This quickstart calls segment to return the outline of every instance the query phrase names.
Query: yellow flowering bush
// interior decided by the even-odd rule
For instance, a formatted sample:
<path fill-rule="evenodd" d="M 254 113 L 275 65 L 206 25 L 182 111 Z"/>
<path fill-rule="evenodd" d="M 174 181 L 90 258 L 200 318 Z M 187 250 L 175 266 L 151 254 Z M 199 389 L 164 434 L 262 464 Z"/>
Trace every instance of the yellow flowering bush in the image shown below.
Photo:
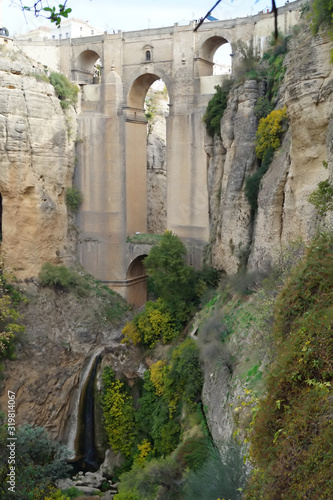
<path fill-rule="evenodd" d="M 142 340 L 140 332 L 132 321 L 131 322 L 127 322 L 125 326 L 122 331 L 124 338 L 121 342 L 122 343 L 126 343 L 127 345 L 131 343 L 133 343 L 133 345 L 135 345 L 139 344 Z"/>
<path fill-rule="evenodd" d="M 156 395 L 160 396 L 164 393 L 165 385 L 165 371 L 166 361 L 164 360 L 159 360 L 151 366 L 150 371 L 150 378 L 154 386 Z"/>
<path fill-rule="evenodd" d="M 280 144 L 280 140 L 283 132 L 283 127 L 282 129 L 283 122 L 287 117 L 287 109 L 285 105 L 282 109 L 274 110 L 265 118 L 260 119 L 258 129 L 256 135 L 256 146 L 255 150 L 258 158 L 262 158 L 267 150 L 271 149 L 275 150 L 279 148 Z"/>
<path fill-rule="evenodd" d="M 133 399 L 127 391 L 123 382 L 115 378 L 115 374 L 110 367 L 106 367 L 103 373 L 103 383 L 105 392 L 102 399 L 103 413 L 105 421 L 105 427 L 109 442 L 114 451 L 119 451 L 125 455 L 129 456 L 134 445 L 135 437 L 134 431 L 135 427 L 133 403 Z"/>
<path fill-rule="evenodd" d="M 165 308 L 160 298 L 157 302 L 147 302 L 144 311 L 136 316 L 135 320 L 135 324 L 141 335 L 144 344 L 148 345 L 150 348 L 154 347 L 157 342 L 162 338 L 163 343 L 167 343 L 178 335 L 178 331 L 175 326 L 175 324 L 171 315 Z"/>
<path fill-rule="evenodd" d="M 137 446 L 140 453 L 139 457 L 135 460 L 142 466 L 147 457 L 152 453 L 153 449 L 151 443 L 146 439 L 144 439 L 142 443 L 143 444 L 138 444 Z"/>

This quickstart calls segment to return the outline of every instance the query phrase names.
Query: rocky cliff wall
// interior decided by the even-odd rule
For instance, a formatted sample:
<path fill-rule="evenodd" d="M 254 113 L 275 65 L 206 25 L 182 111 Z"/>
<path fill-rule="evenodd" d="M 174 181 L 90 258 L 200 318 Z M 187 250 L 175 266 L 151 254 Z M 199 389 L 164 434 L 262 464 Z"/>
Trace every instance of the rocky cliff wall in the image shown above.
<path fill-rule="evenodd" d="M 68 236 L 69 227 L 65 202 L 65 188 L 71 185 L 75 159 L 74 144 L 76 133 L 76 122 L 74 110 L 63 112 L 52 85 L 42 79 L 43 70 L 21 53 L 19 49 L 2 45 L 0 63 L 0 191 L 2 198 L 2 247 L 5 253 L 7 263 L 13 268 L 18 279 L 29 278 L 38 274 L 43 263 L 47 261 L 58 263 L 72 259 L 73 255 Z"/>
<path fill-rule="evenodd" d="M 96 292 L 93 286 L 87 297 L 79 297 L 61 290 L 54 290 L 41 287 L 33 283 L 27 283 L 24 289 L 27 302 L 20 305 L 19 310 L 27 332 L 17 340 L 15 361 L 5 361 L 5 376 L 0 393 L 0 408 L 5 409 L 7 405 L 7 391 L 13 391 L 16 395 L 16 425 L 27 423 L 44 427 L 52 438 L 63 441 L 73 453 L 78 421 L 79 400 L 81 392 L 96 356 L 101 353 L 103 357 L 102 364 L 108 360 L 115 370 L 130 373 L 139 363 L 135 364 L 135 356 L 131 358 L 129 367 L 124 354 L 125 346 L 120 344 L 121 330 L 126 318 L 111 321 L 107 319 L 107 309 L 114 307 L 114 312 L 125 307 L 125 303 L 120 297 L 110 302 L 109 295 L 101 289 Z"/>
<path fill-rule="evenodd" d="M 231 274 L 237 272 L 248 257 L 248 270 L 262 269 L 269 262 L 275 261 L 284 245 L 289 241 L 300 237 L 306 241 L 315 233 L 319 222 L 316 210 L 308 201 L 308 196 L 317 186 L 318 182 L 329 176 L 322 165 L 323 160 L 328 161 L 332 176 L 332 131 L 331 114 L 333 95 L 333 73 L 330 59 L 331 41 L 322 33 L 314 38 L 307 29 L 290 41 L 290 48 L 285 60 L 287 67 L 283 85 L 280 90 L 277 108 L 286 103 L 289 127 L 281 147 L 275 154 L 273 162 L 262 180 L 258 200 L 258 210 L 253 225 L 250 218 L 250 209 L 244 194 L 245 177 L 257 168 L 254 147 L 255 134 L 258 124 L 253 112 L 253 107 L 261 91 L 256 81 L 247 82 L 233 91 L 221 123 L 221 142 L 215 138 L 215 145 L 209 138 L 206 147 L 209 158 L 208 174 L 210 197 L 211 237 L 212 245 L 211 252 L 213 265 Z M 326 221 L 329 225 L 333 218 L 328 214 Z"/>
<path fill-rule="evenodd" d="M 166 156 L 166 117 L 169 113 L 168 108 L 168 96 L 160 91 L 155 90 L 151 88 L 148 93 L 148 95 L 152 102 L 154 107 L 154 117 L 149 127 L 149 133 L 147 139 L 147 227 L 148 233 L 158 234 L 162 234 L 165 230 L 167 226 L 167 212 L 166 208 L 167 198 L 167 181 L 166 177 L 167 173 Z"/>

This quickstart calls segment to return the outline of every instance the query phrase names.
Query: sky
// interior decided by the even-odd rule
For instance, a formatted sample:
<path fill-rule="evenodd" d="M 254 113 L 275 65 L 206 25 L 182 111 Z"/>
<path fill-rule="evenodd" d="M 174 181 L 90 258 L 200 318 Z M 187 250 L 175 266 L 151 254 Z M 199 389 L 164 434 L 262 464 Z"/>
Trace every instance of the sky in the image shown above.
<path fill-rule="evenodd" d="M 202 18 L 214 5 L 217 0 L 90 0 L 68 0 L 67 7 L 73 8 L 70 16 L 89 22 L 92 26 L 111 32 L 120 30 L 129 31 L 172 26 L 176 23 L 187 24 L 192 20 Z M 40 17 L 36 19 L 32 13 L 23 14 L 19 7 L 20 2 L 16 0 L 0 0 L 2 15 L 1 25 L 9 30 L 10 35 L 24 33 L 41 25 L 50 25 L 48 20 Z M 271 9 L 271 0 L 222 0 L 211 14 L 220 20 L 256 14 L 263 9 Z M 52 6 L 62 2 L 43 1 L 43 6 Z M 23 5 L 32 6 L 35 0 L 23 0 Z M 277 7 L 284 5 L 285 0 L 276 0 Z"/>

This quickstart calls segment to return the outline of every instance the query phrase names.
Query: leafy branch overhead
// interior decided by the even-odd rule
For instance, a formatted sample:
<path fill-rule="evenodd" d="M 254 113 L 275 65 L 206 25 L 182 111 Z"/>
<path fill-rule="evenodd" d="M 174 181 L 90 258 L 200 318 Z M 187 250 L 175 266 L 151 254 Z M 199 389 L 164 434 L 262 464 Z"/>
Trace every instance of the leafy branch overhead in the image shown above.
<path fill-rule="evenodd" d="M 61 23 L 62 18 L 68 18 L 68 15 L 72 12 L 72 8 L 67 8 L 67 0 L 64 1 L 64 4 L 59 4 L 55 6 L 51 7 L 48 4 L 46 8 L 43 5 L 43 0 L 39 0 L 30 6 L 23 5 L 22 0 L 20 0 L 20 4 L 23 11 L 33 12 L 36 17 L 42 16 L 48 19 L 59 27 Z M 43 13 L 48 14 L 43 16 Z"/>

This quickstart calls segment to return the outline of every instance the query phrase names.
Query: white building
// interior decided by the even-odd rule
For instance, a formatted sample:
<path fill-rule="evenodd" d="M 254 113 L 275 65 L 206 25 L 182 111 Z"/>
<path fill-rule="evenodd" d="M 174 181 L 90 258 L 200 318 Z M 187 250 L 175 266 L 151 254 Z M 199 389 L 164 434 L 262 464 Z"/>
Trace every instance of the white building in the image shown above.
<path fill-rule="evenodd" d="M 48 40 L 49 39 L 58 40 L 72 38 L 76 38 L 92 36 L 103 34 L 103 29 L 96 28 L 81 20 L 73 18 L 63 19 L 59 28 L 55 26 L 42 26 L 23 34 L 14 37 L 19 40 L 36 41 Z"/>

